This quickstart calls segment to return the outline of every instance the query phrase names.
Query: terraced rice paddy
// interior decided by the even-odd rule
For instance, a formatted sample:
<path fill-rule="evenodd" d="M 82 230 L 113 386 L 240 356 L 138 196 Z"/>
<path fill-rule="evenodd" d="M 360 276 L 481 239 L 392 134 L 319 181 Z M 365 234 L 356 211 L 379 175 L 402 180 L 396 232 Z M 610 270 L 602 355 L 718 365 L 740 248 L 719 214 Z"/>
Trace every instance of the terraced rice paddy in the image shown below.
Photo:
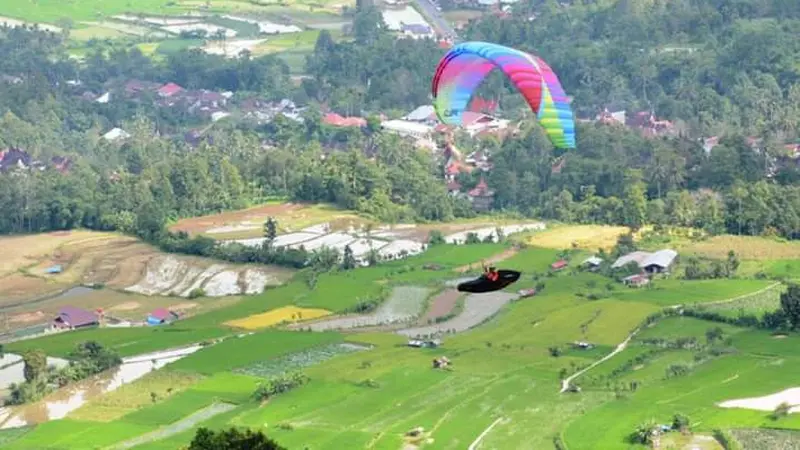
<path fill-rule="evenodd" d="M 393 289 L 392 294 L 374 313 L 366 315 L 348 316 L 301 325 L 299 327 L 317 331 L 351 329 L 360 327 L 388 325 L 411 321 L 420 315 L 430 291 L 426 288 L 410 286 L 401 286 Z"/>
<path fill-rule="evenodd" d="M 398 331 L 398 333 L 409 337 L 417 337 L 434 335 L 438 335 L 450 332 L 462 332 L 472 328 L 480 324 L 489 319 L 500 311 L 503 307 L 514 299 L 519 295 L 503 292 L 494 292 L 485 294 L 471 294 L 466 297 L 464 304 L 464 310 L 457 316 L 447 321 L 438 324 L 434 324 L 427 326 L 411 328 Z"/>

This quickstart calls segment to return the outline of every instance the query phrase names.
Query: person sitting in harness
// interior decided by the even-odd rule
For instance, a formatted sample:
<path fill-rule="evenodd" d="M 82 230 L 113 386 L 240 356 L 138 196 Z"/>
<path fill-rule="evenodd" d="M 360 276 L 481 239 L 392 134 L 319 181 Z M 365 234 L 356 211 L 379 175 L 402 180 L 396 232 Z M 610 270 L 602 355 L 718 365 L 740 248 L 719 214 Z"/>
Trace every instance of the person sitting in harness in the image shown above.
<path fill-rule="evenodd" d="M 499 276 L 499 274 L 494 266 L 489 266 L 487 270 L 487 268 L 484 263 L 484 276 L 490 281 L 494 282 L 498 280 Z"/>

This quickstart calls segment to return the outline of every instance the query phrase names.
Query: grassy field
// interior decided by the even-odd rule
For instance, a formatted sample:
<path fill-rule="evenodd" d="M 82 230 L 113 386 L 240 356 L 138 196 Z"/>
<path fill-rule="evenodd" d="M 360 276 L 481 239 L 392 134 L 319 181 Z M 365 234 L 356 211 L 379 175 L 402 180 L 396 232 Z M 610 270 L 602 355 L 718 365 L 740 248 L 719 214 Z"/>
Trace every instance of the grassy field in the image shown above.
<path fill-rule="evenodd" d="M 628 289 L 599 275 L 567 271 L 535 280 L 527 274 L 544 273 L 560 249 L 532 247 L 508 256 L 501 265 L 520 268 L 526 274 L 511 290 L 545 283 L 545 288 L 534 297 L 512 302 L 497 315 L 471 331 L 447 336 L 439 349 L 410 349 L 402 336 L 386 333 L 349 333 L 347 341 L 372 345 L 371 350 L 344 352 L 324 350 L 344 341 L 342 334 L 268 330 L 241 337 L 232 337 L 183 359 L 73 413 L 68 419 L 43 424 L 7 445 L 9 449 L 44 448 L 56 435 L 55 446 L 78 449 L 102 447 L 162 429 L 161 438 L 136 448 L 175 449 L 191 440 L 192 430 L 169 433 L 162 431 L 216 402 L 231 402 L 236 408 L 193 426 L 248 426 L 260 429 L 289 448 L 401 448 L 406 431 L 421 425 L 433 442 L 423 448 L 466 448 L 493 422 L 501 420 L 481 441 L 481 448 L 552 448 L 554 436 L 561 436 L 569 449 L 628 448 L 625 439 L 638 423 L 651 418 L 667 424 L 675 413 L 689 414 L 698 436 L 668 436 L 671 441 L 718 449 L 705 440 L 713 428 L 754 428 L 777 425 L 763 412 L 715 407 L 719 401 L 769 394 L 795 385 L 800 362 L 796 352 L 800 337 L 774 338 L 765 332 L 681 317 L 668 318 L 643 329 L 622 352 L 576 379 L 584 389 L 580 394 L 560 394 L 559 372 L 572 373 L 609 353 L 650 315 L 673 304 L 708 303 L 734 299 L 729 305 L 750 304 L 765 311 L 775 304 L 753 294 L 774 283 L 766 280 L 656 280 L 654 289 Z M 224 323 L 265 313 L 262 317 L 287 316 L 290 306 L 342 311 L 364 300 L 385 297 L 393 285 L 415 285 L 441 289 L 445 281 L 463 276 L 456 269 L 507 252 L 505 245 L 483 244 L 468 246 L 437 245 L 418 257 L 355 271 L 320 275 L 313 290 L 302 279 L 161 329 L 94 330 L 52 336 L 8 345 L 8 352 L 41 347 L 51 354 L 62 354 L 81 340 L 92 338 L 113 346 L 126 355 L 232 334 Z M 262 406 L 249 399 L 262 377 L 276 373 L 277 367 L 299 368 L 311 378 L 304 387 L 275 397 Z M 735 350 L 710 353 L 705 332 L 720 326 L 725 347 Z M 693 339 L 697 348 L 663 348 L 653 343 Z M 452 361 L 452 371 L 431 369 L 431 358 L 444 355 Z M 800 418 L 793 416 L 778 421 L 779 428 L 800 429 Z M 683 376 L 669 378 L 665 374 L 676 364 L 688 369 Z M 615 387 L 635 381 L 639 390 L 615 393 Z M 588 351 L 570 347 L 574 341 L 588 341 L 596 346 Z M 550 356 L 552 346 L 563 350 L 559 357 Z M 429 263 L 441 264 L 440 270 L 425 270 Z M 308 366 L 296 362 L 310 358 L 318 363 Z M 105 410 L 115 421 L 102 422 Z M 157 392 L 157 402 L 152 402 L 149 392 Z M 593 300 L 587 294 L 602 293 Z"/>
<path fill-rule="evenodd" d="M 700 242 L 689 245 L 682 250 L 688 253 L 693 253 L 711 258 L 725 259 L 729 250 L 733 250 L 741 259 L 750 260 L 772 261 L 777 260 L 800 260 L 800 242 L 787 242 L 773 239 L 758 237 L 725 235 L 727 236 L 716 236 Z"/>
<path fill-rule="evenodd" d="M 575 247 L 595 251 L 601 248 L 607 250 L 615 245 L 618 237 L 623 234 L 629 232 L 629 228 L 597 225 L 556 225 L 543 232 L 538 232 L 528 239 L 527 243 L 534 246 L 561 250 Z"/>

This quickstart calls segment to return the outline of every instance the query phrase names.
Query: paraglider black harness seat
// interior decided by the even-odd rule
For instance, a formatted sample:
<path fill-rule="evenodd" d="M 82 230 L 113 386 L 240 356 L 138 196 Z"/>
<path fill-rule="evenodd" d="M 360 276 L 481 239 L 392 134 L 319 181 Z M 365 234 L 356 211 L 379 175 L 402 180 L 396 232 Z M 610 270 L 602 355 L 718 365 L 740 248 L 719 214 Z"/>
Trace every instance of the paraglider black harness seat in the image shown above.
<path fill-rule="evenodd" d="M 461 292 L 480 293 L 491 292 L 500 290 L 517 281 L 522 273 L 510 270 L 498 270 L 493 266 L 487 268 L 485 264 L 483 266 L 484 270 L 479 278 L 459 284 L 457 290 Z"/>

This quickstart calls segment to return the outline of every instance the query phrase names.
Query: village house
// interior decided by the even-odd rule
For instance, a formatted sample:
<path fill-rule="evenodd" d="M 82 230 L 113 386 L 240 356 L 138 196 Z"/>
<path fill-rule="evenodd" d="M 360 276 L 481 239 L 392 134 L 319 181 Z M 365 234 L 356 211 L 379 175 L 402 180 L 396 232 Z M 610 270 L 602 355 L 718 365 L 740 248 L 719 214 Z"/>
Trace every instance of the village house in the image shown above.
<path fill-rule="evenodd" d="M 486 212 L 490 210 L 492 206 L 495 192 L 489 188 L 482 176 L 477 186 L 468 192 L 467 195 L 471 202 L 474 210 L 481 212 Z"/>
<path fill-rule="evenodd" d="M 327 125 L 339 127 L 364 127 L 368 124 L 365 118 L 359 117 L 344 117 L 338 114 L 334 113 L 326 113 L 323 117 L 322 122 Z"/>
<path fill-rule="evenodd" d="M 58 315 L 53 321 L 51 325 L 52 329 L 57 330 L 62 330 L 69 329 L 71 330 L 90 327 L 99 325 L 99 319 L 96 313 L 71 306 L 66 306 L 61 309 Z"/>
<path fill-rule="evenodd" d="M 172 97 L 184 91 L 182 87 L 174 83 L 170 82 L 162 86 L 157 90 L 157 94 L 163 98 Z"/>
<path fill-rule="evenodd" d="M 171 323 L 179 318 L 178 314 L 172 311 L 170 311 L 164 308 L 158 308 L 149 314 L 146 321 L 148 325 L 158 325 L 167 323 Z"/>
<path fill-rule="evenodd" d="M 653 253 L 638 251 L 624 255 L 617 259 L 612 266 L 613 269 L 621 268 L 631 263 L 636 263 L 638 267 L 648 273 L 659 273 L 668 272 L 678 255 L 676 251 L 669 249 L 664 249 Z"/>
<path fill-rule="evenodd" d="M 593 256 L 588 258 L 581 263 L 581 267 L 583 267 L 591 271 L 595 271 L 599 269 L 600 265 L 603 263 L 603 259 L 596 256 Z"/>
<path fill-rule="evenodd" d="M 650 281 L 647 275 L 643 274 L 636 274 L 627 277 L 623 279 L 623 282 L 626 286 L 636 288 L 642 287 L 650 283 Z"/>
<path fill-rule="evenodd" d="M 130 134 L 125 131 L 121 128 L 115 127 L 103 135 L 102 138 L 110 142 L 114 142 L 126 139 L 130 137 Z"/>
<path fill-rule="evenodd" d="M 422 123 L 404 120 L 389 120 L 381 122 L 381 128 L 386 131 L 402 136 L 418 139 L 429 139 L 432 137 L 433 127 L 429 125 Z"/>
<path fill-rule="evenodd" d="M 647 137 L 655 137 L 673 134 L 675 133 L 675 128 L 672 122 L 665 120 L 658 120 L 652 111 L 643 111 L 638 113 L 628 120 L 627 124 L 629 127 L 638 129 Z"/>
<path fill-rule="evenodd" d="M 550 265 L 550 270 L 553 271 L 559 271 L 565 269 L 568 265 L 568 261 L 562 259 L 555 262 Z"/>
<path fill-rule="evenodd" d="M 124 87 L 124 91 L 126 95 L 131 96 L 139 95 L 139 94 L 151 92 L 155 92 L 160 88 L 160 84 L 152 82 L 139 80 L 130 80 L 125 83 Z"/>
<path fill-rule="evenodd" d="M 403 24 L 401 27 L 401 31 L 403 36 L 408 37 L 415 39 L 434 38 L 435 34 L 433 30 L 430 26 L 422 24 Z"/>

